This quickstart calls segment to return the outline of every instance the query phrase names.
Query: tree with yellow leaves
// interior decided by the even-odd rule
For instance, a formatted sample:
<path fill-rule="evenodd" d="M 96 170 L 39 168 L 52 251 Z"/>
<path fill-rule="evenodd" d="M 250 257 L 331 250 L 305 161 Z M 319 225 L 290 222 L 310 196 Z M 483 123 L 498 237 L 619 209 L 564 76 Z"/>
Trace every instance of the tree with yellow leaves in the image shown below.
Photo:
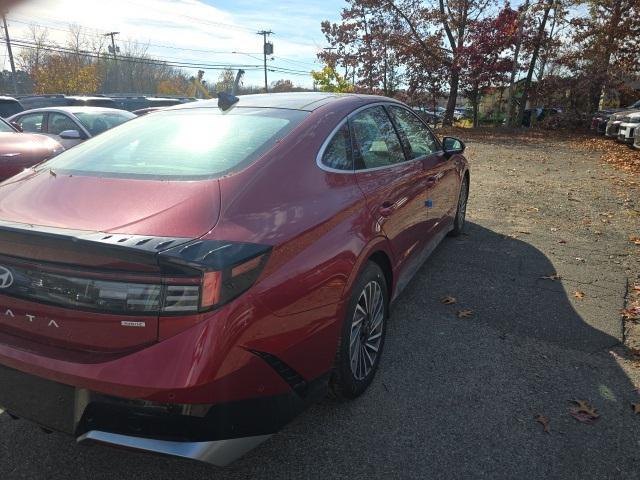
<path fill-rule="evenodd" d="M 92 94 L 97 92 L 99 85 L 99 77 L 96 64 L 91 64 L 83 65 L 69 61 L 65 56 L 61 55 L 51 55 L 31 74 L 35 84 L 34 89 L 36 93 L 40 94 L 51 93 L 74 94 Z"/>
<path fill-rule="evenodd" d="M 320 71 L 312 71 L 311 74 L 314 80 L 318 85 L 320 90 L 326 92 L 335 92 L 344 93 L 353 91 L 353 85 L 350 83 L 331 66 L 327 65 Z"/>

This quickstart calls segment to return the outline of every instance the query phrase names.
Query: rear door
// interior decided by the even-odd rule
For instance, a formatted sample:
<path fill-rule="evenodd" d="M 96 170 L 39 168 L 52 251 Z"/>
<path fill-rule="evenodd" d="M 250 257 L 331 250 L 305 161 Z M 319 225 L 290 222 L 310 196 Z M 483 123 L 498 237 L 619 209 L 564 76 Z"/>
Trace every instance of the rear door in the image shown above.
<path fill-rule="evenodd" d="M 421 163 L 423 172 L 420 177 L 422 190 L 421 195 L 424 207 L 419 213 L 425 225 L 426 235 L 429 240 L 445 225 L 457 206 L 457 190 L 458 180 L 456 174 L 454 162 L 445 156 L 440 144 L 430 130 L 413 112 L 399 105 L 391 105 L 387 108 L 393 120 L 396 125 L 408 157 Z"/>
<path fill-rule="evenodd" d="M 425 233 L 422 214 L 424 187 L 420 184 L 423 173 L 422 163 L 418 160 L 407 160 L 405 153 L 395 128 L 383 105 L 375 105 L 354 113 L 350 118 L 357 181 L 365 197 L 373 218 L 388 238 L 401 270 L 406 266 L 409 258 L 420 249 L 425 239 Z"/>

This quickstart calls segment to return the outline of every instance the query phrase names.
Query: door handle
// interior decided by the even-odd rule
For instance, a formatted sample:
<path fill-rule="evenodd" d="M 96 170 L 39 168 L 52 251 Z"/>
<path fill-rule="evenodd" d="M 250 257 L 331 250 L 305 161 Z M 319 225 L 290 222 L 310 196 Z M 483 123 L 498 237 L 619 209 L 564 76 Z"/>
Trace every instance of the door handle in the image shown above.
<path fill-rule="evenodd" d="M 426 184 L 432 185 L 440 180 L 444 175 L 444 173 L 442 172 L 438 172 L 438 173 L 432 176 L 428 177 L 426 181 L 428 183 Z"/>
<path fill-rule="evenodd" d="M 394 204 L 390 202 L 387 201 L 382 204 L 379 208 L 379 212 L 381 216 L 386 217 L 390 216 L 393 212 L 394 208 Z"/>

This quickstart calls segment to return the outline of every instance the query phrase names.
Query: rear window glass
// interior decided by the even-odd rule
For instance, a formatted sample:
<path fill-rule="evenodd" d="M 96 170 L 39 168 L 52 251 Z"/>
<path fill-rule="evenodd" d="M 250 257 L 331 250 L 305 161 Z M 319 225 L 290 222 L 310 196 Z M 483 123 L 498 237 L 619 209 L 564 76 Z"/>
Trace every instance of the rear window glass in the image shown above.
<path fill-rule="evenodd" d="M 0 101 L 0 117 L 7 118 L 16 114 L 24 110 L 21 104 L 17 101 L 9 101 L 3 100 L 5 101 Z"/>
<path fill-rule="evenodd" d="M 213 178 L 256 159 L 302 121 L 308 112 L 279 109 L 260 109 L 236 108 L 224 113 L 215 108 L 195 108 L 160 112 L 133 120 L 64 152 L 41 167 L 55 169 L 61 173 L 132 178 L 190 179 Z"/>

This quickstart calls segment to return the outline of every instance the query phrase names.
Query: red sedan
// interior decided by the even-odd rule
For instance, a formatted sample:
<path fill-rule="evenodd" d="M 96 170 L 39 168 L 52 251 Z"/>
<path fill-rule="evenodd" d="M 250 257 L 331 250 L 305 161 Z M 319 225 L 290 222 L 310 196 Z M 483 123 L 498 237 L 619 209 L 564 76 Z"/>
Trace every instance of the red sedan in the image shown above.
<path fill-rule="evenodd" d="M 448 234 L 458 235 L 464 228 L 469 178 L 463 143 L 451 137 L 439 141 L 418 116 L 401 102 L 377 96 L 298 93 L 231 97 L 177 106 L 124 124 L 78 146 L 0 186 L 0 406 L 14 416 L 29 419 L 48 429 L 69 433 L 82 442 L 94 442 L 226 464 L 269 437 L 330 388 L 339 397 L 352 398 L 362 394 L 374 378 L 383 350 L 390 302 L 396 298 L 438 243 Z"/>
<path fill-rule="evenodd" d="M 26 133 L 22 133 L 15 127 L 0 117 L 0 182 L 22 171 L 26 168 L 30 167 L 55 156 L 64 150 L 61 144 L 50 138 L 43 135 Z"/>

